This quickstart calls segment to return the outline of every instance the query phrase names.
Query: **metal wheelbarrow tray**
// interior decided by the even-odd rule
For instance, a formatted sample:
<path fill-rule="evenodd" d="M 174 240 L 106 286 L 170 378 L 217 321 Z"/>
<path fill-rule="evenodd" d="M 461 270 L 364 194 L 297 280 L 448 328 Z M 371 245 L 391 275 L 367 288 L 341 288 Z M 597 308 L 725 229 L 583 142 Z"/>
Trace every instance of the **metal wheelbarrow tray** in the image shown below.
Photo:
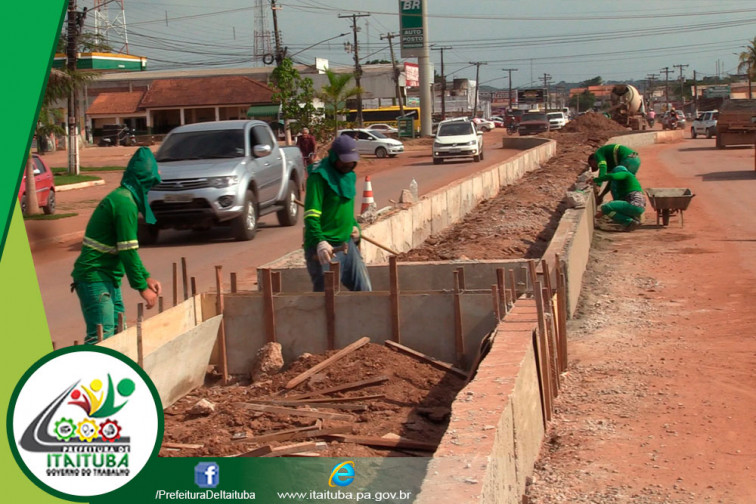
<path fill-rule="evenodd" d="M 681 226 L 684 226 L 684 220 L 683 213 L 688 207 L 692 198 L 695 196 L 689 188 L 649 188 L 645 190 L 650 202 L 657 215 L 657 226 L 661 220 L 664 226 L 668 226 L 670 215 L 676 212 L 680 213 Z"/>

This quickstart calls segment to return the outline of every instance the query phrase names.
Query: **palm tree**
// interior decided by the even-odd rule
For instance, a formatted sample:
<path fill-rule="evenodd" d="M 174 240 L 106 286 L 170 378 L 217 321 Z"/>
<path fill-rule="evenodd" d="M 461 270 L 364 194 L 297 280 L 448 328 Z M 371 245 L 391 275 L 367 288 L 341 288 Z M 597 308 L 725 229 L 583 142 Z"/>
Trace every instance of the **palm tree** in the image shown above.
<path fill-rule="evenodd" d="M 756 77 L 756 37 L 754 37 L 749 46 L 744 46 L 744 50 L 739 55 L 739 63 L 737 69 L 740 74 L 745 70 L 748 78 L 748 99 L 752 98 L 751 87 L 751 83 Z"/>
<path fill-rule="evenodd" d="M 347 88 L 348 82 L 353 78 L 353 74 L 339 74 L 335 73 L 330 70 L 326 70 L 326 75 L 328 79 L 329 83 L 323 86 L 317 96 L 325 103 L 326 117 L 331 112 L 334 126 L 334 135 L 338 128 L 338 116 L 346 112 L 345 108 L 347 99 L 360 94 L 364 91 L 358 87 Z"/>

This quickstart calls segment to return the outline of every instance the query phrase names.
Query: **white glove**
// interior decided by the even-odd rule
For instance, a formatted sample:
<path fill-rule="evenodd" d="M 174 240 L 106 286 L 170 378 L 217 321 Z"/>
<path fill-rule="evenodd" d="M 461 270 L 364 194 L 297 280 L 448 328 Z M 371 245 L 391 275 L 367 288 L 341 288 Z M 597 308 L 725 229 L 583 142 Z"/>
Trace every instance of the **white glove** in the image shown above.
<path fill-rule="evenodd" d="M 353 228 L 352 232 L 350 236 L 353 241 L 357 242 L 360 238 L 360 230 L 357 226 L 353 226 Z"/>
<path fill-rule="evenodd" d="M 320 241 L 317 246 L 317 252 L 319 261 L 322 265 L 326 265 L 330 263 L 334 255 L 333 251 L 333 247 L 326 241 Z"/>

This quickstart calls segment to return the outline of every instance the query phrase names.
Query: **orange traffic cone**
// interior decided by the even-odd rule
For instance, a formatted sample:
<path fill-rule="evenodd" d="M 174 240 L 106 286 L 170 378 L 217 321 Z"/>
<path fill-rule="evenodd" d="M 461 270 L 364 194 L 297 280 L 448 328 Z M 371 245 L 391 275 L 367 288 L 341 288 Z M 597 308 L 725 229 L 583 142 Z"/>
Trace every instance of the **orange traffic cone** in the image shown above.
<path fill-rule="evenodd" d="M 373 196 L 372 185 L 370 180 L 370 176 L 366 176 L 363 194 L 363 199 L 360 213 L 362 214 L 372 206 L 375 206 L 375 204 Z"/>

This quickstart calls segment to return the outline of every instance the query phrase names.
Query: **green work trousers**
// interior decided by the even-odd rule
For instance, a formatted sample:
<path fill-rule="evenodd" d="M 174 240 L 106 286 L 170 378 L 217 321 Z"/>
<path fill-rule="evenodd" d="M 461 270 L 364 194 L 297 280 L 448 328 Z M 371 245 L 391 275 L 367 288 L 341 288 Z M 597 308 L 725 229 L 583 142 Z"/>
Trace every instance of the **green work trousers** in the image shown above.
<path fill-rule="evenodd" d="M 79 298 L 82 311 L 86 324 L 85 344 L 94 344 L 98 343 L 97 327 L 100 323 L 103 328 L 103 339 L 110 337 L 114 334 L 117 326 L 119 313 L 124 313 L 125 309 L 120 288 L 111 282 L 89 282 L 75 281 L 75 289 Z"/>
<path fill-rule="evenodd" d="M 626 226 L 630 224 L 634 221 L 640 221 L 640 216 L 644 213 L 645 208 L 627 203 L 629 202 L 618 200 L 620 201 L 612 201 L 601 206 L 601 212 L 605 215 L 609 216 L 614 221 L 622 225 Z"/>

